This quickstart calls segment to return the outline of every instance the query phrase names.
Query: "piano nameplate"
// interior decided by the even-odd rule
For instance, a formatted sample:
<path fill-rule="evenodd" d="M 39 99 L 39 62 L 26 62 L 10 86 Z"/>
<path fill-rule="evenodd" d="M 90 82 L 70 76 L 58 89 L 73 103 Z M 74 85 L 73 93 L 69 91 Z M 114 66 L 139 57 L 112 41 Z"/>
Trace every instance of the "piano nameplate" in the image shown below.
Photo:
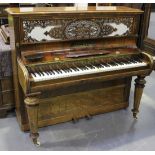
<path fill-rule="evenodd" d="M 25 43 L 31 43 L 40 42 L 51 41 L 70 40 L 91 39 L 103 38 L 107 37 L 118 36 L 127 36 L 136 35 L 135 32 L 136 27 L 134 25 L 134 18 L 133 16 L 130 16 L 126 17 L 112 17 L 108 18 L 106 17 L 102 18 L 80 19 L 39 19 L 35 20 L 25 19 L 22 20 L 22 30 L 24 35 L 22 37 L 22 42 Z"/>

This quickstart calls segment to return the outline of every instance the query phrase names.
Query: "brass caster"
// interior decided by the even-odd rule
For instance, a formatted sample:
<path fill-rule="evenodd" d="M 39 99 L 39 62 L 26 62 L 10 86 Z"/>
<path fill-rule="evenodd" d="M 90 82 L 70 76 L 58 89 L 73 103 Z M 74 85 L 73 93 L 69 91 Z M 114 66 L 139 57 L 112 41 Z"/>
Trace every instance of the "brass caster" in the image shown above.
<path fill-rule="evenodd" d="M 137 119 L 137 114 L 138 112 L 133 110 L 132 108 L 133 116 L 133 118 L 137 120 L 138 118 Z"/>
<path fill-rule="evenodd" d="M 39 139 L 39 133 L 30 133 L 30 137 L 32 140 L 32 141 L 36 147 L 39 147 L 40 145 L 40 143 L 38 139 Z"/>
<path fill-rule="evenodd" d="M 36 147 L 39 147 L 41 144 L 39 140 L 37 139 L 33 139 L 33 142 Z"/>
<path fill-rule="evenodd" d="M 137 120 L 138 119 L 137 114 L 138 113 L 134 114 L 133 112 L 133 118 Z"/>

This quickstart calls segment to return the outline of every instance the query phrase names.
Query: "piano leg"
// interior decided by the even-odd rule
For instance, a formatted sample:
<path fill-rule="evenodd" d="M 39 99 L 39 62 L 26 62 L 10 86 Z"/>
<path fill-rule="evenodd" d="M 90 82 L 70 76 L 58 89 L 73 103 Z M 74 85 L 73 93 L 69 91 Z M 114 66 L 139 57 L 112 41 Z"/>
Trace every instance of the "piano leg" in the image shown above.
<path fill-rule="evenodd" d="M 135 85 L 134 100 L 134 106 L 132 110 L 133 114 L 133 116 L 136 120 L 137 118 L 137 114 L 139 111 L 139 107 L 141 99 L 143 92 L 143 88 L 144 90 L 145 84 L 146 82 L 144 78 L 146 77 L 144 76 L 138 76 L 135 80 Z"/>
<path fill-rule="evenodd" d="M 40 146 L 40 143 L 38 139 L 39 135 L 38 130 L 38 111 L 39 103 L 37 98 L 33 97 L 28 97 L 23 101 L 25 102 L 28 116 L 30 129 L 30 136 L 33 142 L 36 146 Z"/>

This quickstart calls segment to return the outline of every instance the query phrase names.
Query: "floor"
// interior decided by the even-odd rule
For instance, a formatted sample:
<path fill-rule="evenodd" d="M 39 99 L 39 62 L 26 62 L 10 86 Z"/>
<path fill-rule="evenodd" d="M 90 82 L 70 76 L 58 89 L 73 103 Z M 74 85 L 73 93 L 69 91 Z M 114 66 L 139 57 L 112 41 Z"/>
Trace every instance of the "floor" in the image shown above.
<path fill-rule="evenodd" d="M 71 122 L 64 123 L 52 126 L 46 127 L 40 129 L 40 140 L 42 145 L 39 147 L 35 147 L 31 142 L 29 138 L 29 134 L 21 131 L 20 130 L 14 113 L 9 114 L 8 118 L 0 119 L 0 150 L 155 150 L 155 101 L 154 103 L 155 97 L 154 93 L 155 87 L 155 72 L 153 72 L 150 77 L 146 78 L 147 82 L 142 99 L 140 108 L 140 112 L 138 116 L 138 120 L 134 120 L 132 117 L 131 108 L 132 108 L 133 98 L 134 82 L 132 82 L 132 86 L 130 98 L 130 105 L 128 109 L 94 116 L 92 120 L 81 119 L 78 123 L 74 124 Z"/>

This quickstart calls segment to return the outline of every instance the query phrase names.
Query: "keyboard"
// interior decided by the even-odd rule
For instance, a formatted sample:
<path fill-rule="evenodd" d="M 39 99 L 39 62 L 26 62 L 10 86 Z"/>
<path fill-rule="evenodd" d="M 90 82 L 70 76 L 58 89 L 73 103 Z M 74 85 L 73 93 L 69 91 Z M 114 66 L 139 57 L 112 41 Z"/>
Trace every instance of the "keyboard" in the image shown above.
<path fill-rule="evenodd" d="M 125 59 L 125 58 L 116 59 L 112 59 L 112 61 L 106 62 L 99 60 L 99 62 L 86 63 L 82 65 L 79 65 L 79 63 L 76 67 L 76 63 L 72 63 L 75 65 L 71 65 L 71 67 L 66 66 L 64 62 L 64 64 L 62 68 L 61 69 L 62 63 L 61 66 L 57 65 L 56 69 L 52 68 L 52 64 L 51 64 L 40 66 L 34 69 L 28 69 L 31 70 L 30 73 L 30 74 L 34 81 L 34 82 L 50 80 L 57 79 L 65 78 L 70 77 L 78 76 L 91 74 L 114 71 L 119 70 L 134 68 L 145 66 L 147 66 L 147 63 L 142 60 L 141 58 L 136 57 L 134 58 L 129 58 Z"/>

